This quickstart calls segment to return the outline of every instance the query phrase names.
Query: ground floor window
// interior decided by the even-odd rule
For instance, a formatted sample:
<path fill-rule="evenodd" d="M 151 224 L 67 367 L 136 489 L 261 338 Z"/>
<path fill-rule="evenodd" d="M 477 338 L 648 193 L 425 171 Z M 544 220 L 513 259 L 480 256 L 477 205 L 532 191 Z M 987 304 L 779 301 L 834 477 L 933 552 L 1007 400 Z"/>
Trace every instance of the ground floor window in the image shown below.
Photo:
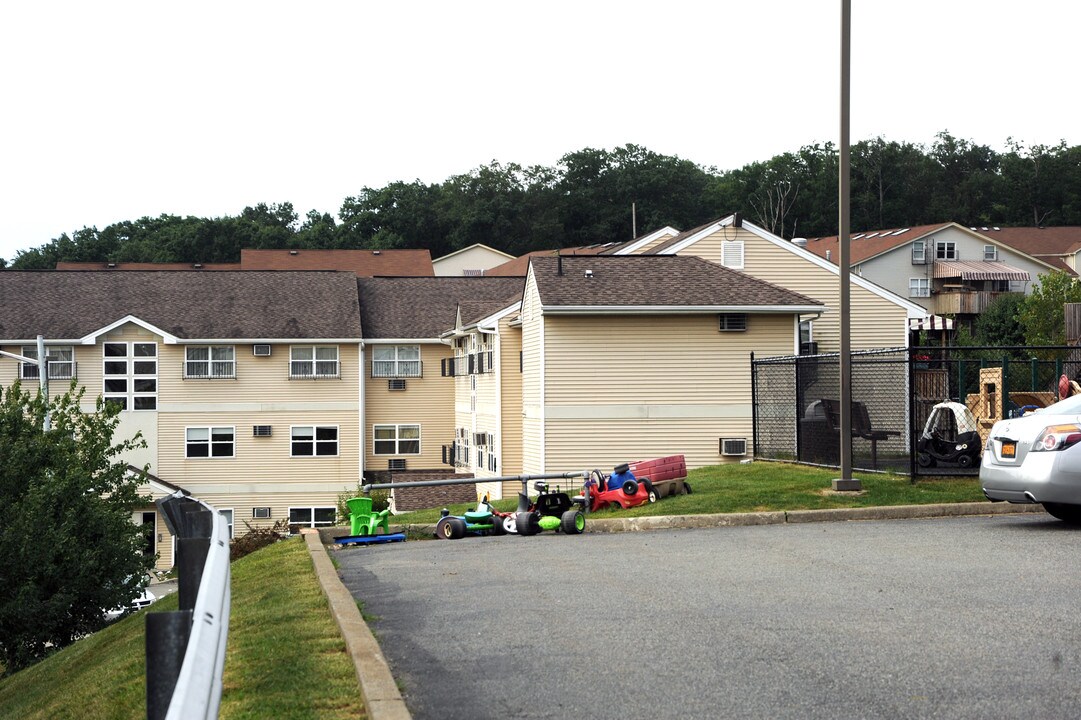
<path fill-rule="evenodd" d="M 225 517 L 228 526 L 227 531 L 227 537 L 231 540 L 234 536 L 234 518 L 232 509 L 218 509 L 219 514 Z"/>
<path fill-rule="evenodd" d="M 328 526 L 334 524 L 336 517 L 336 508 L 332 507 L 289 507 L 289 526 L 310 527 Z"/>
<path fill-rule="evenodd" d="M 419 455 L 421 451 L 420 443 L 421 439 L 420 424 L 398 424 L 396 425 L 375 425 L 373 438 L 375 455 Z"/>

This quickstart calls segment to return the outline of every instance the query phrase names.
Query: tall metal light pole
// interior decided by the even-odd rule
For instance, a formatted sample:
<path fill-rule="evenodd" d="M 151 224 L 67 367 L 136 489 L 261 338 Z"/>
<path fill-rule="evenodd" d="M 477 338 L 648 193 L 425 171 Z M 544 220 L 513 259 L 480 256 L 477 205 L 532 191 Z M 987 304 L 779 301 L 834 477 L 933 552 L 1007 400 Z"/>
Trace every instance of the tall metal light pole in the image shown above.
<path fill-rule="evenodd" d="M 48 359 L 45 353 L 44 337 L 39 334 L 36 339 L 37 357 L 36 359 L 0 350 L 0 356 L 10 357 L 21 362 L 32 364 L 38 366 L 39 383 L 42 395 L 48 405 L 49 397 L 48 374 Z M 47 408 L 42 428 L 47 432 L 51 429 L 51 414 Z"/>
<path fill-rule="evenodd" d="M 860 480 L 852 478 L 851 395 L 850 272 L 850 136 L 849 127 L 850 105 L 851 0 L 841 0 L 841 72 L 840 96 L 839 188 L 839 238 L 840 331 L 839 366 L 840 394 L 839 428 L 841 477 L 833 480 L 832 488 L 839 491 L 861 491 Z"/>

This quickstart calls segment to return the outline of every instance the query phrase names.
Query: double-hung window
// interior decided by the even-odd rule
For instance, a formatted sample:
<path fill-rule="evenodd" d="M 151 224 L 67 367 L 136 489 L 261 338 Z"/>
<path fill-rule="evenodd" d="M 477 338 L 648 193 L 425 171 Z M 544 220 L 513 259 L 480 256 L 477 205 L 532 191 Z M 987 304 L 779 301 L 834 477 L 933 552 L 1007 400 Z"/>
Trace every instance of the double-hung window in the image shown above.
<path fill-rule="evenodd" d="M 909 283 L 909 297 L 930 297 L 930 282 L 928 278 L 910 278 Z"/>
<path fill-rule="evenodd" d="M 46 347 L 46 355 L 48 366 L 48 379 L 72 379 L 75 375 L 75 368 L 73 347 L 69 346 L 52 347 Z M 21 363 L 20 378 L 24 380 L 37 380 L 39 376 L 39 366 L 29 363 Z M 20 353 L 25 357 L 37 360 L 37 346 L 23 346 Z"/>
<path fill-rule="evenodd" d="M 396 378 L 421 377 L 421 370 L 420 349 L 419 345 L 405 345 L 401 346 L 374 346 L 372 358 L 372 377 L 381 378 Z"/>
<path fill-rule="evenodd" d="M 235 456 L 235 427 L 229 426 L 221 427 L 186 427 L 186 449 L 185 458 L 231 458 Z"/>
<path fill-rule="evenodd" d="M 917 240 L 912 243 L 911 248 L 912 264 L 921 265 L 926 263 L 926 246 L 924 240 Z"/>
<path fill-rule="evenodd" d="M 419 455 L 421 451 L 421 433 L 419 424 L 397 424 L 393 425 L 374 425 L 373 447 L 375 455 Z"/>
<path fill-rule="evenodd" d="M 998 259 L 997 254 L 997 246 L 993 245 L 984 245 L 983 247 L 984 261 L 995 261 Z"/>
<path fill-rule="evenodd" d="M 290 378 L 340 378 L 338 350 L 338 346 L 292 346 L 290 350 Z"/>
<path fill-rule="evenodd" d="M 339 451 L 339 426 L 292 426 L 291 431 L 291 457 L 324 457 L 337 456 Z"/>
<path fill-rule="evenodd" d="M 957 260 L 957 252 L 956 243 L 952 241 L 939 241 L 936 245 L 936 260 L 945 261 L 950 261 Z"/>
<path fill-rule="evenodd" d="M 122 410 L 157 410 L 157 343 L 133 342 L 104 342 L 103 347 L 103 396 L 106 401 L 119 405 Z"/>
<path fill-rule="evenodd" d="M 185 348 L 185 356 L 184 377 L 191 379 L 236 379 L 236 373 L 235 350 L 233 346 L 190 346 Z"/>

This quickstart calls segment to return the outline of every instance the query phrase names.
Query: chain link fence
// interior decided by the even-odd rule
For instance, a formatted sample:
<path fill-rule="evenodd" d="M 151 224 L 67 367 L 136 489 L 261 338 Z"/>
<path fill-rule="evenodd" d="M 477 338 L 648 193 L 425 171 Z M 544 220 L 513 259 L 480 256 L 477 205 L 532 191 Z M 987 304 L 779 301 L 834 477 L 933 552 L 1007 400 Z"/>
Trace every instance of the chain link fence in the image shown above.
<path fill-rule="evenodd" d="M 980 454 L 994 421 L 1044 407 L 1072 392 L 1071 379 L 1081 385 L 1081 347 L 932 347 L 892 348 L 851 354 L 851 424 L 853 469 L 897 472 L 915 478 L 930 475 L 978 475 Z M 754 456 L 761 459 L 782 460 L 833 467 L 839 466 L 840 446 L 839 407 L 839 354 L 752 358 L 752 387 L 754 411 Z M 978 449 L 972 441 L 968 452 L 960 452 L 952 441 L 972 423 L 979 437 Z M 972 414 L 969 418 L 960 407 L 941 405 L 948 402 L 957 403 Z M 940 442 L 943 427 L 952 434 Z"/>

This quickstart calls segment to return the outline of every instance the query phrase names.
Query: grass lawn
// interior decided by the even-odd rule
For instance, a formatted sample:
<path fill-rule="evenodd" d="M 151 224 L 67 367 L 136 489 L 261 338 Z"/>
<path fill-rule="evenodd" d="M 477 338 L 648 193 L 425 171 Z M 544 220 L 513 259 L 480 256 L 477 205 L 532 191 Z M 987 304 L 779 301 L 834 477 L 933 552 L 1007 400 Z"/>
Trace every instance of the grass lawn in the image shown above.
<path fill-rule="evenodd" d="M 839 475 L 838 471 L 792 464 L 761 462 L 712 466 L 690 471 L 688 479 L 693 494 L 665 498 L 658 503 L 642 505 L 628 510 L 602 510 L 592 515 L 597 518 L 616 517 L 747 512 L 985 501 L 977 477 L 921 479 L 913 485 L 907 476 L 888 475 L 875 473 L 853 473 L 863 484 L 863 491 L 857 494 L 831 492 L 831 481 Z M 439 519 L 439 509 L 433 509 L 400 515 L 393 518 L 396 523 L 433 523 Z M 508 511 L 516 507 L 516 498 L 498 500 L 492 504 L 499 510 Z M 470 505 L 455 505 L 449 507 L 454 514 L 461 514 Z"/>
<path fill-rule="evenodd" d="M 232 602 L 220 719 L 356 718 L 365 716 L 354 668 L 319 587 L 303 540 L 295 537 L 242 558 L 232 564 Z M 0 718 L 96 720 L 145 717 L 145 611 L 129 617 L 0 682 Z M 176 610 L 178 597 L 175 593 L 155 603 L 153 611 Z"/>

